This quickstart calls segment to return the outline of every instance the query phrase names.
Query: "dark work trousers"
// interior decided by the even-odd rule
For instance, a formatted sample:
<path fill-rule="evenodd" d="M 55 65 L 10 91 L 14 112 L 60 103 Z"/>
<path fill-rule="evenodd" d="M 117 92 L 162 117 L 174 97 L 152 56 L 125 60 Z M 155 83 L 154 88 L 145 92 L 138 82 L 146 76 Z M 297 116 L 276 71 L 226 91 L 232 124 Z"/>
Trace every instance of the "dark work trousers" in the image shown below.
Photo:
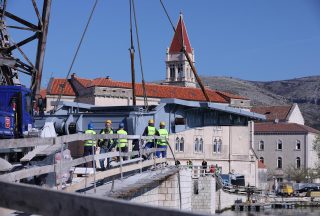
<path fill-rule="evenodd" d="M 100 154 L 105 153 L 111 152 L 110 151 L 111 147 L 108 148 L 107 146 L 103 146 L 101 147 L 100 148 Z M 100 159 L 100 165 L 101 169 L 104 169 L 105 167 L 104 165 L 105 159 Z M 110 168 L 110 163 L 111 159 L 110 157 L 106 159 L 107 161 L 107 168 Z"/>
<path fill-rule="evenodd" d="M 91 148 L 93 147 L 91 146 L 84 146 L 84 155 L 82 156 L 87 156 L 95 154 L 96 148 L 96 147 Z M 93 167 L 93 161 L 91 162 L 87 162 L 85 165 L 85 167 Z"/>
<path fill-rule="evenodd" d="M 118 146 L 116 150 L 123 153 L 127 153 L 128 152 L 128 148 L 126 145 L 125 147 L 121 147 L 120 150 Z M 127 160 L 128 158 L 129 157 L 125 156 L 123 157 L 123 161 Z M 120 157 L 117 157 L 118 163 L 120 161 Z"/>

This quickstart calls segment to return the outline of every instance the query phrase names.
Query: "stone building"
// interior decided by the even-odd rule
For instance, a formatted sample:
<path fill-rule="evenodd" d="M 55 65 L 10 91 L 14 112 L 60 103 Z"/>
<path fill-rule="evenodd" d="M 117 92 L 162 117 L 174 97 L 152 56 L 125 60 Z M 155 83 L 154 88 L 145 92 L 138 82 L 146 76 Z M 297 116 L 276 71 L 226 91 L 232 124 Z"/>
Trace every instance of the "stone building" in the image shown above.
<path fill-rule="evenodd" d="M 316 153 L 313 149 L 313 142 L 319 131 L 308 126 L 304 125 L 304 119 L 297 104 L 294 104 L 290 106 L 255 107 L 250 110 L 265 115 L 267 118 L 267 122 L 256 123 L 254 128 L 255 140 L 254 148 L 259 160 L 265 164 L 269 171 L 269 179 L 274 178 L 280 183 L 284 180 L 288 180 L 288 176 L 286 174 L 286 170 L 290 166 L 299 169 L 315 168 L 315 164 L 318 160 Z"/>

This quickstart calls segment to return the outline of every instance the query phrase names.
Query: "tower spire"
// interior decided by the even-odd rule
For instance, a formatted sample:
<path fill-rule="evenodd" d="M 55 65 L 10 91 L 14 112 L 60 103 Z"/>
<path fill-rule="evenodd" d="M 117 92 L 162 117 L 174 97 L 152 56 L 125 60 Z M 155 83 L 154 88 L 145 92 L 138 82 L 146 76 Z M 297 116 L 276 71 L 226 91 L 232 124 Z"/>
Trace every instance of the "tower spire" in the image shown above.
<path fill-rule="evenodd" d="M 187 32 L 184 22 L 183 17 L 182 11 L 180 11 L 179 19 L 178 23 L 176 27 L 176 31 L 173 38 L 169 49 L 169 53 L 178 53 L 182 51 L 183 45 L 188 53 L 192 53 L 192 49 L 191 46 Z"/>
<path fill-rule="evenodd" d="M 193 63 L 194 63 L 194 52 L 191 46 L 183 18 L 182 10 L 181 12 L 180 10 L 179 19 L 175 29 L 175 33 L 171 42 L 170 48 L 167 50 L 166 69 L 166 84 L 172 85 L 176 85 L 188 87 L 196 87 L 195 77 L 191 70 L 191 68 L 185 56 L 184 50 L 187 52 Z"/>

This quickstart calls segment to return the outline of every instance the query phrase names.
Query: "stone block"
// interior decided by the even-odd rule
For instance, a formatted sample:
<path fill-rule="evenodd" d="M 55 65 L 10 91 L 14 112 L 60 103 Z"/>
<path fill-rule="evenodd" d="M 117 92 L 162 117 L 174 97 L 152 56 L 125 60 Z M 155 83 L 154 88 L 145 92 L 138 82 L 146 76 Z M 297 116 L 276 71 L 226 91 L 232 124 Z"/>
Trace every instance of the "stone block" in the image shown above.
<path fill-rule="evenodd" d="M 166 201 L 171 201 L 172 199 L 172 198 L 171 194 L 167 194 L 165 195 L 166 197 Z"/>
<path fill-rule="evenodd" d="M 161 194 L 165 193 L 164 194 L 168 193 L 168 189 L 166 188 L 159 188 L 159 193 Z"/>
<path fill-rule="evenodd" d="M 158 194 L 158 199 L 159 201 L 163 201 L 166 200 L 166 194 Z"/>

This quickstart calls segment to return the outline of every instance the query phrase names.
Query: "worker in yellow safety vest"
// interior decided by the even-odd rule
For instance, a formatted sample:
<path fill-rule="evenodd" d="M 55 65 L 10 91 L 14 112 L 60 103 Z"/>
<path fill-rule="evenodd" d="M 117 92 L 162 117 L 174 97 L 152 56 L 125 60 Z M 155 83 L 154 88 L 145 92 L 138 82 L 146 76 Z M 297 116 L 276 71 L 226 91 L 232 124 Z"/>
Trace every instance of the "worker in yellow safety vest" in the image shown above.
<path fill-rule="evenodd" d="M 89 139 L 84 142 L 84 156 L 92 155 L 95 154 L 96 142 L 95 140 Z M 94 128 L 94 127 L 92 123 L 90 123 L 88 124 L 88 128 L 85 132 L 85 134 L 95 134 L 97 133 L 93 130 Z"/>
<path fill-rule="evenodd" d="M 119 138 L 117 141 L 117 151 L 122 152 L 126 152 L 124 153 L 128 152 L 128 142 L 127 138 Z M 127 135 L 127 131 L 124 130 L 124 123 L 120 123 L 119 126 L 119 130 L 118 128 L 117 134 L 122 135 Z M 123 157 L 123 160 L 127 160 L 127 157 Z M 118 158 L 118 162 L 120 160 L 119 156 Z"/>
<path fill-rule="evenodd" d="M 154 126 L 154 121 L 155 120 L 151 119 L 148 121 L 148 125 L 145 129 L 143 133 L 143 136 L 154 136 L 157 132 L 156 128 Z M 145 148 L 151 148 L 155 147 L 155 144 L 154 139 L 147 139 L 146 141 Z"/>
<path fill-rule="evenodd" d="M 101 139 L 98 141 L 98 145 L 100 148 L 100 154 L 107 153 L 111 151 L 115 146 L 114 144 L 114 140 L 112 139 Z M 112 121 L 110 120 L 106 120 L 105 124 L 105 128 L 103 128 L 100 132 L 100 134 L 113 134 L 112 123 Z M 105 159 L 102 159 L 98 162 L 100 162 L 100 166 L 102 170 L 105 170 L 105 164 L 104 166 Z M 110 168 L 110 164 L 111 158 L 107 158 L 107 168 Z"/>
<path fill-rule="evenodd" d="M 166 158 L 166 152 L 168 143 L 167 139 L 168 139 L 169 134 L 166 128 L 165 127 L 165 122 L 161 121 L 163 122 L 160 122 L 160 129 L 158 130 L 156 135 L 164 137 L 163 139 L 158 139 L 157 142 L 157 148 L 161 148 L 165 150 L 166 151 L 158 151 L 157 150 L 156 155 L 159 159 L 161 155 L 162 158 Z"/>

